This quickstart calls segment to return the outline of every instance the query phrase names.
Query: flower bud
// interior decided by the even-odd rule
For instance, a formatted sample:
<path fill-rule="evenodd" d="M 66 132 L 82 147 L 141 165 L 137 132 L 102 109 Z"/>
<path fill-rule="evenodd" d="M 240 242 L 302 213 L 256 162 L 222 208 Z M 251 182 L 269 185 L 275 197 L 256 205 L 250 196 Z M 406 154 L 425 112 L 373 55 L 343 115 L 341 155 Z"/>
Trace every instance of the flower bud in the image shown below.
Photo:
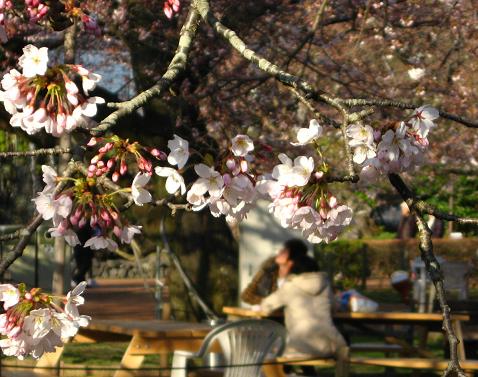
<path fill-rule="evenodd" d="M 240 164 L 241 170 L 241 172 L 245 173 L 246 171 L 247 173 L 248 167 L 248 162 L 245 160 L 241 160 Z"/>
<path fill-rule="evenodd" d="M 232 180 L 230 175 L 226 173 L 226 174 L 223 175 L 223 177 L 224 185 L 227 186 L 231 183 Z"/>
<path fill-rule="evenodd" d="M 120 175 L 119 173 L 115 171 L 112 175 L 112 180 L 113 182 L 117 182 L 119 179 Z"/>
<path fill-rule="evenodd" d="M 335 196 L 331 196 L 329 199 L 329 205 L 331 208 L 335 208 L 337 205 L 338 204 L 337 199 Z"/>
<path fill-rule="evenodd" d="M 236 166 L 236 161 L 235 163 L 234 159 L 228 159 L 226 162 L 226 166 L 229 170 L 233 171 L 234 170 Z"/>
<path fill-rule="evenodd" d="M 107 166 L 110 170 L 112 168 L 115 162 L 115 159 L 114 158 L 110 158 L 107 162 Z"/>
<path fill-rule="evenodd" d="M 97 138 L 93 137 L 88 141 L 87 146 L 93 146 L 97 144 L 98 140 Z"/>
<path fill-rule="evenodd" d="M 120 174 L 123 175 L 127 172 L 128 168 L 126 162 L 123 160 L 121 160 L 120 169 Z"/>

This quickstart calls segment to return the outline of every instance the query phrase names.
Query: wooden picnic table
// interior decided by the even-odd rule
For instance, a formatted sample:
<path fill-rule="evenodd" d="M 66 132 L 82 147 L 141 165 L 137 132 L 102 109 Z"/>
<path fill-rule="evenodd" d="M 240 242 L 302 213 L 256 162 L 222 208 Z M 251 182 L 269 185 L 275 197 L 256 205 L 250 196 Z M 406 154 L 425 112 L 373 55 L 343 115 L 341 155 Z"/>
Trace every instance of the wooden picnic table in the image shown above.
<path fill-rule="evenodd" d="M 81 329 L 72 341 L 91 343 L 105 341 L 130 341 L 121 361 L 121 368 L 114 373 L 114 377 L 131 377 L 135 375 L 134 370 L 140 368 L 144 360 L 144 356 L 154 354 L 166 355 L 161 361 L 161 368 L 167 364 L 167 355 L 177 350 L 197 351 L 200 347 L 204 338 L 211 331 L 211 326 L 206 323 L 195 323 L 175 321 L 155 320 L 93 320 L 88 327 Z M 58 347 L 57 352 L 45 355 L 37 362 L 37 367 L 50 367 L 58 365 L 63 349 Z M 43 374 L 52 372 L 44 369 L 39 368 L 34 372 Z"/>
<path fill-rule="evenodd" d="M 348 324 L 359 327 L 366 325 L 405 325 L 420 326 L 431 332 L 434 331 L 441 331 L 442 327 L 443 318 L 440 313 L 389 312 L 373 312 L 369 313 L 361 312 L 337 312 L 333 314 L 334 322 L 338 325 Z M 271 315 L 267 315 L 263 312 L 246 308 L 236 307 L 223 307 L 223 313 L 227 314 L 229 319 L 248 318 L 280 318 L 284 314 L 280 311 L 275 312 Z M 460 360 L 465 360 L 465 351 L 463 341 L 462 322 L 471 320 L 469 314 L 451 314 L 451 320 L 456 336 L 460 342 L 458 346 L 458 352 Z M 391 336 L 385 338 L 388 342 L 397 344 L 412 351 L 416 351 L 425 357 L 429 354 L 424 350 L 425 342 L 420 345 L 418 350 L 404 340 Z"/>

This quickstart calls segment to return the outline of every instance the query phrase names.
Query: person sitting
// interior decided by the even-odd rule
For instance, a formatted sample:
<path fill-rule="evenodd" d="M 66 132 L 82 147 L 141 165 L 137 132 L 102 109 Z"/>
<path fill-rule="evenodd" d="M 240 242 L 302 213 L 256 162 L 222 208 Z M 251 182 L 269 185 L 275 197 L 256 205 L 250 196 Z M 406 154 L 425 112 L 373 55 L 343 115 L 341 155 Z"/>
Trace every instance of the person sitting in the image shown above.
<path fill-rule="evenodd" d="M 319 272 L 316 261 L 306 255 L 284 265 L 288 270 L 284 283 L 274 292 L 262 300 L 260 309 L 268 315 L 280 308 L 284 308 L 285 325 L 288 332 L 288 338 L 284 355 L 291 357 L 315 356 L 326 357 L 335 356 L 340 347 L 346 347 L 346 342 L 333 323 L 332 316 L 333 302 L 333 295 L 331 287 L 325 272 Z"/>
<path fill-rule="evenodd" d="M 293 262 L 307 255 L 307 246 L 302 240 L 294 238 L 286 241 L 276 255 L 267 259 L 263 262 L 251 281 L 241 294 L 242 301 L 252 305 L 258 305 L 268 295 L 277 290 L 278 286 L 284 281 Z"/>

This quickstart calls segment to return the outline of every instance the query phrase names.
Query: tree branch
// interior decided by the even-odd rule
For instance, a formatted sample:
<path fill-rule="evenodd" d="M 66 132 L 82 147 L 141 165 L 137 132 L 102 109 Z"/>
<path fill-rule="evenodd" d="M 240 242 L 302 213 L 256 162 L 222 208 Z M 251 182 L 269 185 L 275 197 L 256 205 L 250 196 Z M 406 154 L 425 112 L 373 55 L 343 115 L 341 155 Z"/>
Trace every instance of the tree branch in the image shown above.
<path fill-rule="evenodd" d="M 411 191 L 399 175 L 395 174 L 390 174 L 389 179 L 392 184 L 396 189 L 410 208 L 415 210 L 422 214 L 427 214 L 432 215 L 439 219 L 456 222 L 460 224 L 474 224 L 478 225 L 478 218 L 474 218 L 462 217 L 453 214 L 442 212 L 438 210 L 426 202 L 422 200 L 417 199 L 413 192 Z"/>
<path fill-rule="evenodd" d="M 152 98 L 158 96 L 166 91 L 177 77 L 185 69 L 189 53 L 199 22 L 199 16 L 196 10 L 191 5 L 186 21 L 181 30 L 178 45 L 175 54 L 168 67 L 166 72 L 156 84 L 147 90 L 139 94 L 130 100 L 119 103 L 111 103 L 107 106 L 117 108 L 114 112 L 107 116 L 98 126 L 91 130 L 92 135 L 100 135 L 104 133 L 110 128 L 117 124 L 120 119 L 132 113 L 137 109 L 149 102 Z"/>
<path fill-rule="evenodd" d="M 46 155 L 67 154 L 71 152 L 71 148 L 61 148 L 59 146 L 52 148 L 46 148 L 34 150 L 18 152 L 16 151 L 0 152 L 0 159 L 19 157 L 39 156 Z"/>
<path fill-rule="evenodd" d="M 342 103 L 347 106 L 366 106 L 375 105 L 383 107 L 394 107 L 402 109 L 415 109 L 421 105 L 397 101 L 378 99 L 343 99 L 337 98 L 336 100 Z M 439 110 L 439 115 L 443 118 L 457 122 L 471 128 L 478 128 L 478 121 L 473 121 L 463 117 Z"/>
<path fill-rule="evenodd" d="M 38 214 L 34 218 L 29 225 L 22 229 L 17 232 L 20 237 L 18 242 L 12 250 L 7 253 L 5 257 L 0 260 L 0 276 L 2 276 L 9 267 L 11 265 L 15 262 L 15 260 L 22 256 L 24 250 L 30 240 L 31 237 L 38 227 L 42 224 L 43 220 L 42 215 Z M 75 169 L 73 164 L 71 162 L 61 176 L 67 177 L 71 176 Z M 63 180 L 59 183 L 58 183 L 53 193 L 54 196 L 61 191 L 66 184 L 66 180 Z"/>
<path fill-rule="evenodd" d="M 418 202 L 413 193 L 403 181 L 399 175 L 395 174 L 389 174 L 389 180 L 415 215 L 419 234 L 419 248 L 421 252 L 421 257 L 425 265 L 427 271 L 437 291 L 437 296 L 443 316 L 443 330 L 445 331 L 450 347 L 450 360 L 446 370 L 444 371 L 443 376 L 452 376 L 466 377 L 459 363 L 458 354 L 458 341 L 451 324 L 450 308 L 447 303 L 443 282 L 443 275 L 441 271 L 440 266 L 433 252 L 433 246 L 431 238 L 431 232 L 423 216 L 422 206 L 417 204 Z"/>
<path fill-rule="evenodd" d="M 220 35 L 228 41 L 232 47 L 236 50 L 246 59 L 254 64 L 259 68 L 287 86 L 289 86 L 299 90 L 308 98 L 313 98 L 318 96 L 318 94 L 309 83 L 300 78 L 280 69 L 278 66 L 251 50 L 237 35 L 234 31 L 225 26 L 210 12 L 208 0 L 194 0 L 193 3 L 203 19 Z"/>

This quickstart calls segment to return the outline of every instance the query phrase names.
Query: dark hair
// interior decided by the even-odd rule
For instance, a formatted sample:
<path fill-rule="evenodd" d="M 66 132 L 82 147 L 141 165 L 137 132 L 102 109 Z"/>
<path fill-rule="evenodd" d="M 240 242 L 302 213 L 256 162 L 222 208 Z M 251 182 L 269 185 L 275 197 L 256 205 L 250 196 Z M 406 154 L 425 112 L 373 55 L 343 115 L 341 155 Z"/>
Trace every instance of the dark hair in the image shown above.
<path fill-rule="evenodd" d="M 284 248 L 288 250 L 289 254 L 288 259 L 295 262 L 298 259 L 307 255 L 307 251 L 308 247 L 307 246 L 302 240 L 297 238 L 293 238 L 288 240 L 284 242 Z"/>
<path fill-rule="evenodd" d="M 302 256 L 302 257 L 295 259 L 293 264 L 289 272 L 291 274 L 300 274 L 310 272 L 315 272 L 319 271 L 319 269 L 318 264 L 316 260 L 306 255 Z"/>

